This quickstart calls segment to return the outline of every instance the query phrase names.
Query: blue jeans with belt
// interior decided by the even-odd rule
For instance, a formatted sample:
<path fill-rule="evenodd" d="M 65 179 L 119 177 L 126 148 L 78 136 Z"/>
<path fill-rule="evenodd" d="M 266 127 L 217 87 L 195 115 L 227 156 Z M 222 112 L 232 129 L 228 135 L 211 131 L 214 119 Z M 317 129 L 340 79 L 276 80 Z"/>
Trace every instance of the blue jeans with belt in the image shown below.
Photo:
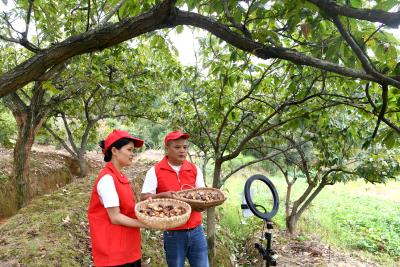
<path fill-rule="evenodd" d="M 185 262 L 185 258 L 188 258 L 191 267 L 209 267 L 208 258 L 208 250 L 207 243 L 203 228 L 202 228 L 201 224 L 195 228 L 187 230 L 182 230 L 164 231 L 164 246 L 166 257 L 167 262 L 169 267 L 183 267 Z"/>

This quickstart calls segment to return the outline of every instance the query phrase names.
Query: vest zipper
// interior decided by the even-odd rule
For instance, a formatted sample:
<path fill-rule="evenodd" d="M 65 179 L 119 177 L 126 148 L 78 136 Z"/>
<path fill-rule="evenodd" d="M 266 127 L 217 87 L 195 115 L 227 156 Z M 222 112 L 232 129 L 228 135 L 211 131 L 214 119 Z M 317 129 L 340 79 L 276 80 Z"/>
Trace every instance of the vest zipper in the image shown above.
<path fill-rule="evenodd" d="M 181 192 L 182 188 L 181 182 L 179 177 L 179 173 L 178 172 L 177 177 L 180 188 L 179 192 L 180 190 Z"/>

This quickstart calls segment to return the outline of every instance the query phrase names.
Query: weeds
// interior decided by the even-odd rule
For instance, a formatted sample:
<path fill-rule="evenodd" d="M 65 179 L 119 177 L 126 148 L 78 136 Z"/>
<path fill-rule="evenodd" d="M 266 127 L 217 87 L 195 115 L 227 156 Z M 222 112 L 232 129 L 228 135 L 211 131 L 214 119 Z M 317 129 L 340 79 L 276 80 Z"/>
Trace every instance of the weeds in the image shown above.
<path fill-rule="evenodd" d="M 347 185 L 340 184 L 328 187 L 316 198 L 309 209 L 303 214 L 298 223 L 299 239 L 306 240 L 312 235 L 317 234 L 323 241 L 340 248 L 348 250 L 366 253 L 366 256 L 390 265 L 400 259 L 400 205 L 395 201 L 386 200 L 373 195 L 353 194 L 361 188 L 366 185 L 362 182 L 354 182 Z M 222 227 L 230 229 L 233 239 L 240 241 L 242 237 L 251 233 L 251 228 L 243 225 L 240 214 L 240 205 L 242 201 L 242 193 L 245 181 L 253 174 L 244 171 L 227 181 L 226 186 L 229 196 L 227 202 L 229 209 L 224 209 L 221 223 Z M 278 213 L 273 219 L 276 225 L 282 229 L 285 227 L 284 204 L 286 185 L 284 179 L 277 177 L 270 177 L 277 189 L 280 199 L 280 208 Z M 304 191 L 306 184 L 299 181 L 294 188 L 294 198 Z M 254 227 L 256 221 L 261 219 L 257 218 L 251 223 Z M 380 185 L 378 190 L 382 190 L 382 186 Z M 400 188 L 399 184 L 394 185 Z M 392 196 L 396 198 L 397 194 Z"/>

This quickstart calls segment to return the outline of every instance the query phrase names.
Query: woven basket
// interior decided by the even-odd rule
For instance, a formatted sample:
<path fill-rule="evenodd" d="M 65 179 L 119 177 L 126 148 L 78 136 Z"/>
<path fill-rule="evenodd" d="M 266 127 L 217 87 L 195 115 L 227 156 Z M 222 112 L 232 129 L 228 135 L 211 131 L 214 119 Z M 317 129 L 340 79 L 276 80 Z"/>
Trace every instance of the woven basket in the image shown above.
<path fill-rule="evenodd" d="M 193 209 L 203 209 L 212 207 L 220 205 L 226 200 L 226 196 L 224 194 L 221 190 L 214 188 L 202 187 L 200 188 L 191 189 L 187 190 L 184 190 L 172 193 L 173 197 L 178 200 L 183 201 L 189 204 L 192 208 Z M 218 200 L 206 200 L 192 199 L 184 197 L 184 195 L 192 194 L 193 195 L 198 193 L 203 193 L 205 194 L 210 193 L 214 194 L 218 196 Z"/>
<path fill-rule="evenodd" d="M 162 229 L 166 229 L 173 228 L 177 227 L 186 223 L 190 216 L 191 212 L 191 207 L 186 203 L 175 199 L 163 198 L 155 199 L 138 202 L 135 206 L 135 212 L 138 219 L 139 220 L 153 228 Z M 184 214 L 170 217 L 163 217 L 149 216 L 146 214 L 139 212 L 142 209 L 146 208 L 150 203 L 156 205 L 160 204 L 164 205 L 171 205 L 174 207 L 183 207 L 186 211 Z"/>

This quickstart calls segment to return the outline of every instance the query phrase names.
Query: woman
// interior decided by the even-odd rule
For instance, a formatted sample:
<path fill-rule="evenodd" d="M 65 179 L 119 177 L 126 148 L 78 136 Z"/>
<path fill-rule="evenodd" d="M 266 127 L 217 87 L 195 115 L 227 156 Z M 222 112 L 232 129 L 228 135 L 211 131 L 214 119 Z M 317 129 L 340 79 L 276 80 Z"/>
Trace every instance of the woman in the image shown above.
<path fill-rule="evenodd" d="M 122 168 L 132 165 L 133 153 L 135 147 L 139 148 L 143 145 L 144 141 L 132 136 L 127 132 L 122 130 L 114 130 L 105 140 L 100 142 L 100 146 L 103 150 L 105 166 L 100 172 L 94 184 L 92 193 L 89 205 L 88 214 L 92 247 L 92 253 L 95 266 L 120 266 L 141 267 L 141 242 L 140 227 L 149 227 L 137 220 L 134 212 L 135 200 L 133 191 L 127 178 L 121 171 Z"/>

